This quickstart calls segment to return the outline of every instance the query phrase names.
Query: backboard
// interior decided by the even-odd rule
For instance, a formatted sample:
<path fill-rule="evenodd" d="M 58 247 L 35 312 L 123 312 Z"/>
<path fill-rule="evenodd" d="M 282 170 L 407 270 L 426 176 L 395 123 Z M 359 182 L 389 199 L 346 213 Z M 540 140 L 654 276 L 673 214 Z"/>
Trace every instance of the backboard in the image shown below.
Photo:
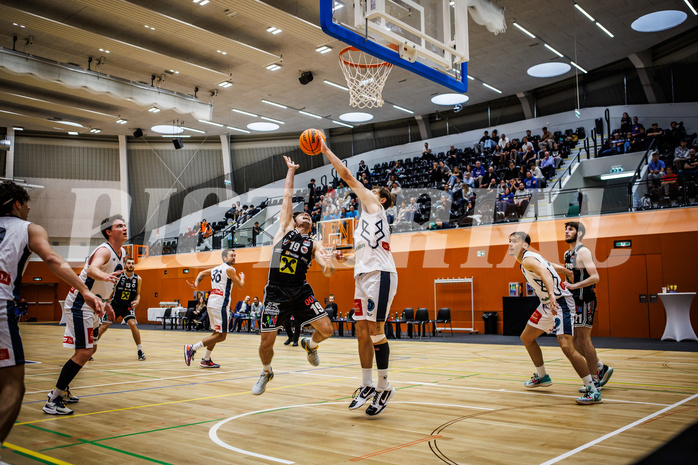
<path fill-rule="evenodd" d="M 460 93 L 467 91 L 468 31 L 467 0 L 320 0 L 321 27 L 325 33 L 380 59 L 401 67 Z M 397 52 L 390 48 L 391 43 L 397 46 Z"/>

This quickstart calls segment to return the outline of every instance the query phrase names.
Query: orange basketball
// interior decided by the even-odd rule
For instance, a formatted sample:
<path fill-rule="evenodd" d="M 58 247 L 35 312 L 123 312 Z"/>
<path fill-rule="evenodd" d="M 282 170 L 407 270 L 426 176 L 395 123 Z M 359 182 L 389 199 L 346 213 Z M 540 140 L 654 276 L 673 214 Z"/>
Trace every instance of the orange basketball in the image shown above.
<path fill-rule="evenodd" d="M 321 153 L 321 144 L 320 139 L 325 140 L 324 134 L 319 130 L 310 128 L 304 131 L 301 135 L 299 140 L 299 144 L 301 149 L 305 154 L 313 156 Z"/>

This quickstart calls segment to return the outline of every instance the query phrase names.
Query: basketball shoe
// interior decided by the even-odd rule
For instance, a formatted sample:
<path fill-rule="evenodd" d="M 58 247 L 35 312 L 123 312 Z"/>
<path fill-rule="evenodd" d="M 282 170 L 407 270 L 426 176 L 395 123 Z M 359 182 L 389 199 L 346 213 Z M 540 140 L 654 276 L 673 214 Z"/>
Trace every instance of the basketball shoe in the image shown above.
<path fill-rule="evenodd" d="M 553 384 L 551 379 L 547 373 L 544 377 L 539 377 L 537 373 L 534 373 L 530 380 L 526 381 L 523 385 L 527 388 L 531 388 L 544 387 L 550 386 Z"/>
<path fill-rule="evenodd" d="M 388 401 L 393 397 L 395 393 L 395 389 L 390 385 L 385 389 L 381 391 L 376 389 L 376 393 L 370 406 L 366 409 L 365 413 L 370 416 L 375 416 L 382 412 L 387 406 Z"/>
<path fill-rule="evenodd" d="M 60 397 L 52 401 L 49 401 L 44 405 L 43 410 L 46 414 L 57 415 L 68 415 L 73 414 L 73 410 L 72 410 L 65 406 L 64 400 Z"/>
<path fill-rule="evenodd" d="M 191 344 L 185 344 L 184 347 L 184 359 L 187 366 L 189 366 L 191 362 L 192 357 L 194 356 L 196 352 Z"/>
<path fill-rule="evenodd" d="M 353 399 L 350 404 L 348 408 L 351 409 L 355 409 L 360 407 L 366 403 L 370 399 L 375 396 L 376 392 L 375 386 L 373 384 L 369 385 L 361 386 L 357 388 L 353 394 Z"/>
<path fill-rule="evenodd" d="M 307 338 L 303 338 L 301 341 L 301 346 L 307 353 L 307 358 L 309 362 L 312 366 L 319 366 L 320 362 L 319 356 L 317 352 L 317 348 L 313 349 L 309 348 L 309 344 L 310 340 Z"/>
<path fill-rule="evenodd" d="M 220 365 L 213 362 L 212 361 L 211 359 L 208 360 L 202 359 L 200 363 L 200 366 L 204 368 L 220 368 Z"/>
<path fill-rule="evenodd" d="M 604 364 L 602 369 L 598 372 L 598 376 L 599 380 L 598 386 L 601 387 L 605 385 L 610 379 L 613 373 L 614 369 Z"/>
<path fill-rule="evenodd" d="M 67 404 L 79 402 L 79 398 L 75 396 L 73 396 L 69 390 L 69 386 L 63 393 L 61 396 L 62 401 Z M 54 392 L 54 390 L 52 390 L 47 394 L 48 400 L 50 402 Z"/>
<path fill-rule="evenodd" d="M 592 391 L 591 387 L 586 387 L 586 392 L 583 396 L 576 399 L 576 402 L 581 405 L 599 404 L 603 402 L 601 392 L 597 391 Z"/>
<path fill-rule="evenodd" d="M 599 381 L 598 379 L 594 379 L 593 382 L 596 388 L 599 392 L 602 391 L 603 388 L 600 386 Z M 587 387 L 585 386 L 583 386 L 579 388 L 578 392 L 581 393 L 586 393 L 587 389 Z"/>
<path fill-rule="evenodd" d="M 259 378 L 255 384 L 252 389 L 252 393 L 255 395 L 260 395 L 265 392 L 267 383 L 273 379 L 274 375 L 273 370 L 268 373 L 262 371 Z"/>
<path fill-rule="evenodd" d="M 142 361 L 147 359 L 143 351 L 142 350 L 138 350 L 138 360 Z"/>

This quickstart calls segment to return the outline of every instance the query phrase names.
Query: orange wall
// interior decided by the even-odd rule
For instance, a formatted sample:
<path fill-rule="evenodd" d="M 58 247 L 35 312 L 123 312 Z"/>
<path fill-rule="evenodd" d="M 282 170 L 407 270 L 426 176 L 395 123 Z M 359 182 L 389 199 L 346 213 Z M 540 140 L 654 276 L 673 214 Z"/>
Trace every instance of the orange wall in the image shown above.
<path fill-rule="evenodd" d="M 692 208 L 588 217 L 582 219 L 587 229 L 585 244 L 594 252 L 601 280 L 597 287 L 599 304 L 593 335 L 609 336 L 661 337 L 665 321 L 662 303 L 639 305 L 638 293 L 657 293 L 664 284 L 676 284 L 680 291 L 698 291 L 698 208 Z M 390 314 L 408 307 L 426 307 L 434 311 L 434 279 L 472 277 L 474 282 L 475 329 L 483 332 L 482 312 L 499 311 L 499 332 L 502 333 L 502 297 L 508 295 L 508 282 L 524 282 L 518 264 L 507 255 L 508 235 L 515 230 L 526 230 L 532 238 L 532 247 L 550 260 L 562 261 L 562 256 L 568 245 L 561 240 L 565 219 L 395 235 L 391 240 L 399 277 L 398 291 Z M 157 306 L 160 301 L 181 300 L 183 304 L 192 298 L 192 290 L 188 285 L 199 271 L 220 264 L 219 251 L 148 258 L 138 264 L 136 272 L 143 278 L 142 302 L 137 311 L 139 321 L 146 322 L 147 308 Z M 237 249 L 237 270 L 246 273 L 246 288 L 233 290 L 232 301 L 240 300 L 246 295 L 263 297 L 271 247 Z M 329 293 L 334 293 L 341 313 L 345 313 L 352 307 L 354 287 L 352 270 L 339 268 L 333 277 L 327 279 L 313 266 L 307 277 L 321 303 Z M 450 306 L 454 315 L 454 327 L 470 327 L 470 294 L 449 284 L 450 288 L 439 287 L 437 306 Z M 41 274 L 46 282 L 57 282 L 41 263 L 32 262 L 24 277 L 24 282 L 31 282 L 32 276 Z M 613 240 L 632 239 L 632 249 L 613 249 Z M 692 303 L 692 322 L 698 331 L 698 298 Z M 200 286 L 200 290 L 208 290 L 206 278 Z M 190 274 L 182 274 L 185 268 L 190 268 Z"/>

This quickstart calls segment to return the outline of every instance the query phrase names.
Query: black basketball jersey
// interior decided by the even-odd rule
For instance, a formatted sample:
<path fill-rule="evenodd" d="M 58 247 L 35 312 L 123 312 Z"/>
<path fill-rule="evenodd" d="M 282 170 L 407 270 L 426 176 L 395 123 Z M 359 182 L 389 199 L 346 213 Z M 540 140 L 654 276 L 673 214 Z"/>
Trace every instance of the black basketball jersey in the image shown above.
<path fill-rule="evenodd" d="M 270 264 L 269 275 L 269 283 L 285 286 L 302 286 L 306 281 L 306 274 L 312 260 L 313 240 L 310 236 L 301 234 L 297 229 L 293 229 L 286 234 L 278 243 L 274 245 Z"/>
<path fill-rule="evenodd" d="M 137 295 L 138 277 L 134 272 L 130 278 L 125 273 L 122 273 L 114 288 L 114 294 L 111 302 L 112 306 L 129 307 L 131 302 L 135 299 Z"/>
<path fill-rule="evenodd" d="M 577 283 L 586 279 L 590 276 L 585 267 L 578 267 L 577 262 L 578 251 L 585 246 L 583 244 L 579 244 L 572 250 L 566 251 L 564 257 L 566 269 L 573 271 L 574 277 L 574 282 Z M 596 299 L 595 288 L 595 284 L 577 289 L 571 290 L 573 296 L 576 301 L 590 302 Z"/>

